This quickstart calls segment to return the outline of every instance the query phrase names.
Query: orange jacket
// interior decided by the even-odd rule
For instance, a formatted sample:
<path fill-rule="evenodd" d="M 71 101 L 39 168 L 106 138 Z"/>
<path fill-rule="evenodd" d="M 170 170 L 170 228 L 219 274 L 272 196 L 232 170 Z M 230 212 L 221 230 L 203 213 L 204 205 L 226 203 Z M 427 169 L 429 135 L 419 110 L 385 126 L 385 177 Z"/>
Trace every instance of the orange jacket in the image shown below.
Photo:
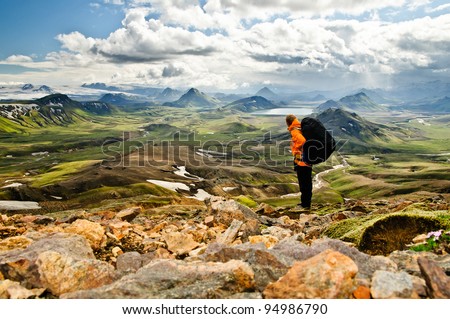
<path fill-rule="evenodd" d="M 294 157 L 294 161 L 297 165 L 302 166 L 310 166 L 310 165 L 302 161 L 302 148 L 306 140 L 302 134 L 301 131 L 301 123 L 296 118 L 288 128 L 289 132 L 290 130 L 292 140 L 291 141 L 291 150 Z"/>

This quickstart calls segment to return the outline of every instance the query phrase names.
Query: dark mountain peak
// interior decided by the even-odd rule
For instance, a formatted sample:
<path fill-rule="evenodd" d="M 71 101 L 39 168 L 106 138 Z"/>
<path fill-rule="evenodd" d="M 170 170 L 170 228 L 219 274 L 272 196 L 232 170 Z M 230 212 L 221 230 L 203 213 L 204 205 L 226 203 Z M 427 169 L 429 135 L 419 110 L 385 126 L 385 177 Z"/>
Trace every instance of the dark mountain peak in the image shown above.
<path fill-rule="evenodd" d="M 30 90 L 34 88 L 35 87 L 31 84 L 30 83 L 23 85 L 21 89 L 24 90 Z"/>
<path fill-rule="evenodd" d="M 36 100 L 38 104 L 46 106 L 46 105 L 55 106 L 63 106 L 75 102 L 67 96 L 68 95 L 56 93 L 58 94 L 52 94 Z"/>
<path fill-rule="evenodd" d="M 96 101 L 91 101 L 87 102 L 83 102 L 81 103 L 82 107 L 85 111 L 99 115 L 109 114 L 113 111 L 112 110 L 109 104 L 104 102 Z"/>
<path fill-rule="evenodd" d="M 349 95 L 342 98 L 339 101 L 343 103 L 349 102 L 360 101 L 370 100 L 370 99 L 364 92 L 360 92 L 358 93 L 353 95 Z"/>
<path fill-rule="evenodd" d="M 35 92 L 42 92 L 51 94 L 56 92 L 53 89 L 46 85 L 43 85 L 38 88 L 33 90 Z"/>
<path fill-rule="evenodd" d="M 189 89 L 187 93 L 184 95 L 200 95 L 202 94 L 199 90 L 195 88 L 190 88 L 192 89 Z"/>
<path fill-rule="evenodd" d="M 167 106 L 182 107 L 209 107 L 216 106 L 220 103 L 218 100 L 202 92 L 195 88 L 191 88 L 176 101 L 168 103 L 163 104 Z"/>
<path fill-rule="evenodd" d="M 267 87 L 265 87 L 261 89 L 254 95 L 259 96 L 261 96 L 267 99 L 272 100 L 277 98 L 277 94 L 275 93 Z"/>

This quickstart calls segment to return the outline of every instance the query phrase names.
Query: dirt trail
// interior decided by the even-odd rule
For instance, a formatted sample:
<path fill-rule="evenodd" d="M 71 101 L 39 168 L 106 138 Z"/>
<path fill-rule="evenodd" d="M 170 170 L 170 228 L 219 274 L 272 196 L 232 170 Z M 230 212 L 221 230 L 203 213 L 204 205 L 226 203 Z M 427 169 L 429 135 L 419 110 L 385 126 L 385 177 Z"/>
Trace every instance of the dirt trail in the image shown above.
<path fill-rule="evenodd" d="M 313 189 L 319 189 L 327 185 L 327 181 L 323 180 L 323 176 L 327 174 L 332 171 L 340 169 L 349 167 L 349 165 L 345 158 L 341 155 L 338 155 L 342 158 L 342 163 L 338 165 L 333 166 L 333 168 L 326 170 L 315 175 L 313 179 Z"/>

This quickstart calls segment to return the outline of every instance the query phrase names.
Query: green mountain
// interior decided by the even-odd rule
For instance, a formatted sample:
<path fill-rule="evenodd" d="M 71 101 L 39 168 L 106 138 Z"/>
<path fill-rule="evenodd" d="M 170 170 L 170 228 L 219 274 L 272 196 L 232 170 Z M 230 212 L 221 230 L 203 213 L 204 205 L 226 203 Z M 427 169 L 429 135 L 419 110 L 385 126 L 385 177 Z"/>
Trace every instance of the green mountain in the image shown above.
<path fill-rule="evenodd" d="M 323 123 L 326 128 L 330 131 L 337 141 L 343 145 L 343 150 L 353 152 L 362 152 L 375 150 L 380 151 L 389 151 L 389 142 L 398 142 L 408 137 L 411 133 L 397 127 L 393 127 L 371 122 L 354 113 L 338 108 L 332 109 L 330 108 L 317 115 L 317 119 Z"/>
<path fill-rule="evenodd" d="M 220 105 L 220 101 L 215 98 L 208 95 L 192 87 L 188 92 L 181 96 L 177 101 L 173 102 L 167 102 L 162 105 L 166 106 L 177 107 L 183 108 L 192 107 L 216 107 Z"/>
<path fill-rule="evenodd" d="M 54 125 L 59 126 L 66 126 L 80 120 L 85 121 L 89 120 L 89 114 L 96 115 L 104 115 L 112 113 L 114 111 L 108 104 L 100 102 L 78 102 L 71 99 L 66 95 L 62 94 L 52 94 L 36 100 L 28 101 L 10 101 L 0 103 L 0 115 L 2 118 L 2 125 L 0 125 L 0 131 L 7 132 L 18 132 L 23 131 L 23 128 L 42 127 L 50 126 Z"/>
<path fill-rule="evenodd" d="M 278 106 L 274 104 L 265 98 L 261 96 L 253 96 L 246 98 L 240 99 L 229 104 L 221 108 L 222 109 L 234 110 L 238 111 L 247 112 L 252 112 L 258 110 L 277 108 Z"/>

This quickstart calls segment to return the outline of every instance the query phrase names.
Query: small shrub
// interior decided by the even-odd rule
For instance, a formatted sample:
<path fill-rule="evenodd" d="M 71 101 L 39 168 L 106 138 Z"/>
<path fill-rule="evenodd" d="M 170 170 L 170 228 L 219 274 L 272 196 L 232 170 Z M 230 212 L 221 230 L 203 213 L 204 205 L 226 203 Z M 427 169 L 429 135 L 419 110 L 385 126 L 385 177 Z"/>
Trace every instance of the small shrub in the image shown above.
<path fill-rule="evenodd" d="M 409 249 L 419 252 L 422 251 L 427 251 L 436 253 L 440 254 L 445 252 L 446 253 L 450 253 L 450 230 L 444 233 L 442 229 L 438 231 L 434 231 L 427 234 L 427 239 L 425 243 L 419 245 L 413 246 Z"/>

